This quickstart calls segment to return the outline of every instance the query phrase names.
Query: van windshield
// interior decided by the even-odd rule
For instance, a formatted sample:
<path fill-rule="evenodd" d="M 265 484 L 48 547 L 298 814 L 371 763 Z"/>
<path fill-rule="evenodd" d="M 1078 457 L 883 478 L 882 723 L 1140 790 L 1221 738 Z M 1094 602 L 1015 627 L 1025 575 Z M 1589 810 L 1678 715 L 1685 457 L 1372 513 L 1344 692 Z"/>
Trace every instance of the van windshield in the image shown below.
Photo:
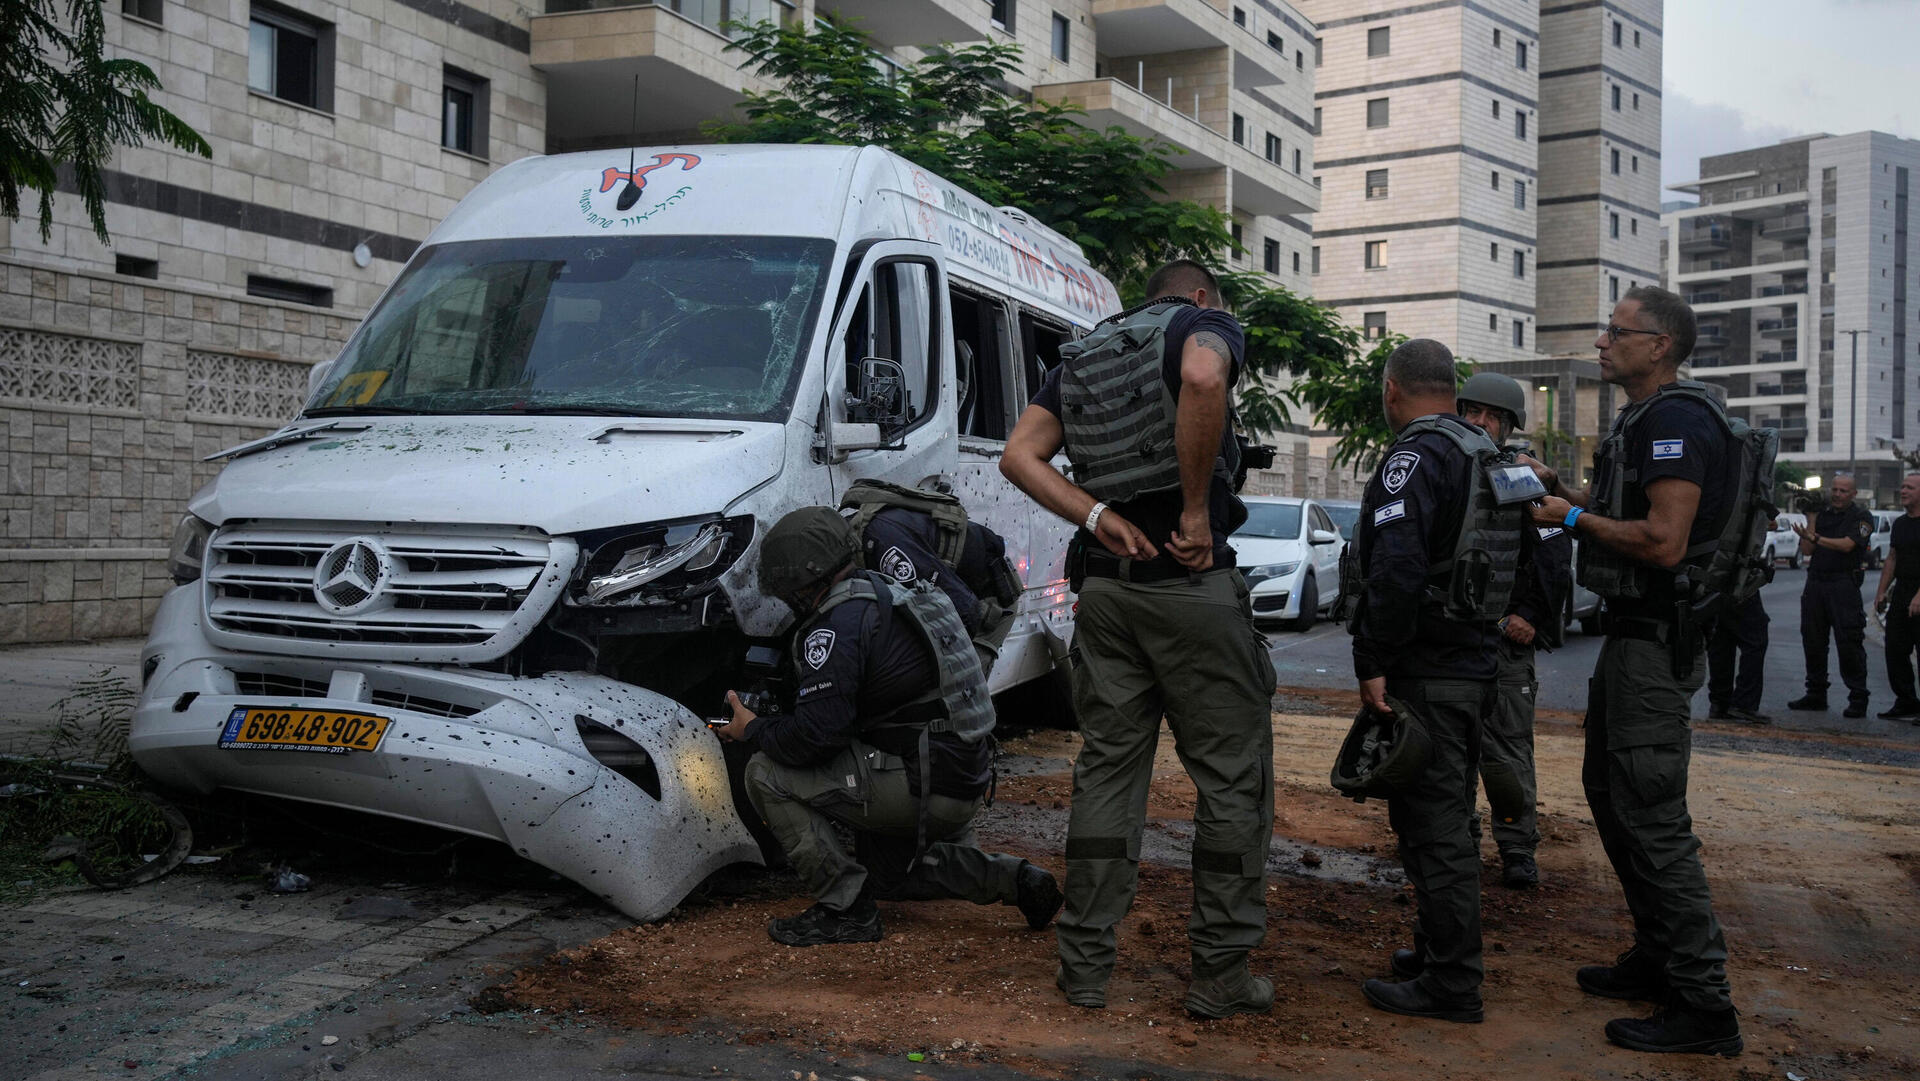
<path fill-rule="evenodd" d="M 814 238 L 682 236 L 522 238 L 439 244 L 411 263 L 349 343 L 304 412 L 309 416 L 355 413 L 571 413 L 765 420 L 784 419 L 823 295 L 833 242 Z"/>

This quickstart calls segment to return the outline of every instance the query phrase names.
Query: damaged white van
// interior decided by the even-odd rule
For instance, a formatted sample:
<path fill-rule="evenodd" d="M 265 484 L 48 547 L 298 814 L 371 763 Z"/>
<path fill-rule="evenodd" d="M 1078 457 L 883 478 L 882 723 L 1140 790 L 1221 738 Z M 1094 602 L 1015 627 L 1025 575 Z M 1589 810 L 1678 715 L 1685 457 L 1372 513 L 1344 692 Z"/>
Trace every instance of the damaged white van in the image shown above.
<path fill-rule="evenodd" d="M 1003 534 L 1027 590 L 993 678 L 996 693 L 1051 674 L 1072 620 L 1062 561 L 1069 529 L 1003 482 L 996 466 L 1006 433 L 1061 345 L 1119 307 L 1114 289 L 1066 238 L 873 147 L 687 146 L 525 159 L 483 181 L 429 237 L 333 362 L 316 371 L 307 408 L 281 432 L 222 452 L 226 468 L 191 500 L 171 556 L 175 579 L 143 652 L 144 691 L 130 735 L 136 761 L 159 782 L 201 792 L 225 788 L 372 812 L 499 840 L 641 920 L 661 916 L 716 867 L 760 856 L 735 809 L 723 747 L 703 722 L 780 640 L 791 613 L 756 592 L 757 540 L 796 506 L 832 503 L 859 477 L 951 486 L 974 517 Z"/>

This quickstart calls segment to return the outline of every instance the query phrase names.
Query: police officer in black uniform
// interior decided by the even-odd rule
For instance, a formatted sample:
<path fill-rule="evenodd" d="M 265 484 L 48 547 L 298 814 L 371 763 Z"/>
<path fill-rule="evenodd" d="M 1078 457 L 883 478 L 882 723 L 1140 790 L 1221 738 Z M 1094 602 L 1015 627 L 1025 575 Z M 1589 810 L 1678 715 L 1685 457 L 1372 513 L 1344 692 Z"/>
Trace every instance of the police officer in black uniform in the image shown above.
<path fill-rule="evenodd" d="M 1416 889 L 1415 949 L 1395 954 L 1393 968 L 1405 981 L 1366 980 L 1361 990 L 1371 1004 L 1388 1012 L 1460 1022 L 1483 1020 L 1479 860 L 1469 830 L 1483 722 L 1495 710 L 1498 631 L 1493 617 L 1468 623 L 1449 618 L 1432 600 L 1432 590 L 1446 591 L 1478 464 L 1445 434 L 1430 429 L 1399 437 L 1367 484 L 1353 544 L 1361 581 L 1352 628 L 1354 669 L 1364 706 L 1387 714 L 1389 693 L 1423 720 L 1431 743 L 1430 759 L 1415 781 L 1389 795 L 1389 816 L 1406 874 Z M 1398 346 L 1386 362 L 1383 404 L 1391 428 L 1398 434 L 1423 417 L 1456 427 L 1492 452 L 1484 433 L 1455 417 L 1457 377 L 1452 353 L 1440 342 L 1415 338 Z M 1342 583 L 1355 582 L 1351 569 Z"/>
<path fill-rule="evenodd" d="M 1770 619 L 1766 612 L 1762 592 L 1757 592 L 1720 615 L 1710 635 L 1707 648 L 1709 720 L 1728 720 L 1757 725 L 1770 725 L 1773 719 L 1760 711 Z M 1764 571 L 1767 583 L 1772 581 L 1775 569 L 1770 563 Z M 1777 521 L 1769 521 L 1769 529 L 1777 527 Z"/>
<path fill-rule="evenodd" d="M 1698 330 L 1692 309 L 1671 292 L 1644 285 L 1627 292 L 1596 341 L 1602 379 L 1624 389 L 1629 402 L 1596 457 L 1594 484 L 1587 490 L 1570 490 L 1549 468 L 1534 466 L 1552 494 L 1533 509 L 1536 523 L 1564 526 L 1582 539 L 1578 572 L 1582 582 L 1606 599 L 1606 635 L 1590 686 L 1582 780 L 1600 839 L 1621 885 L 1634 925 L 1634 944 L 1610 966 L 1587 965 L 1576 972 L 1577 985 L 1594 996 L 1661 1003 L 1651 1017 L 1614 1019 L 1604 1027 L 1609 1041 L 1638 1051 L 1733 1054 L 1743 1046 L 1725 972 L 1726 946 L 1712 903 L 1686 801 L 1691 742 L 1690 701 L 1703 680 L 1703 628 L 1691 621 L 1692 595 L 1679 593 L 1689 552 L 1713 548 L 1729 513 L 1739 449 L 1698 384 L 1678 385 L 1677 371 L 1691 351 Z"/>
<path fill-rule="evenodd" d="M 1920 644 L 1920 473 L 1909 473 L 1903 480 L 1899 490 L 1899 501 L 1906 513 L 1892 523 L 1888 555 L 1881 572 L 1875 602 L 1877 608 L 1884 608 L 1886 636 L 1884 650 L 1890 683 L 1896 699 L 1891 708 L 1878 714 L 1881 719 L 1909 719 L 1920 725 L 1920 695 L 1916 695 L 1914 655 Z"/>
<path fill-rule="evenodd" d="M 1875 523 L 1870 511 L 1854 502 L 1857 490 L 1852 475 L 1836 474 L 1830 487 L 1831 505 L 1819 511 L 1811 525 L 1796 525 L 1802 556 L 1811 555 L 1801 601 L 1801 634 L 1805 660 L 1806 695 L 1788 703 L 1789 710 L 1822 711 L 1828 709 L 1828 639 L 1830 631 L 1838 653 L 1841 678 L 1848 688 L 1849 702 L 1842 715 L 1848 718 L 1865 718 L 1869 700 L 1864 634 L 1866 617 L 1860 593 L 1868 550 Z"/>
<path fill-rule="evenodd" d="M 747 764 L 748 796 L 817 900 L 799 915 L 769 921 L 773 940 L 794 946 L 877 941 L 884 935 L 876 901 L 956 898 L 1017 906 L 1035 931 L 1046 926 L 1062 902 L 1054 875 L 1013 855 L 983 853 L 972 844 L 971 823 L 990 786 L 993 750 L 991 739 L 968 740 L 947 732 L 920 733 L 931 716 L 907 715 L 927 708 L 928 689 L 942 684 L 941 656 L 899 605 L 882 612 L 892 579 L 856 568 L 860 547 L 849 523 L 830 507 L 807 507 L 783 517 L 761 542 L 761 588 L 789 604 L 798 618 L 793 644 L 800 678 L 792 713 L 760 717 L 729 691 L 730 723 L 715 727 L 722 739 L 745 741 L 758 752 Z M 859 575 L 880 599 L 850 598 L 817 613 L 836 586 Z M 978 696 L 985 701 L 984 678 L 961 642 Z M 835 824 L 851 828 L 858 844 L 857 854 L 848 852 Z M 944 596 L 929 589 L 931 600 L 947 606 Z"/>

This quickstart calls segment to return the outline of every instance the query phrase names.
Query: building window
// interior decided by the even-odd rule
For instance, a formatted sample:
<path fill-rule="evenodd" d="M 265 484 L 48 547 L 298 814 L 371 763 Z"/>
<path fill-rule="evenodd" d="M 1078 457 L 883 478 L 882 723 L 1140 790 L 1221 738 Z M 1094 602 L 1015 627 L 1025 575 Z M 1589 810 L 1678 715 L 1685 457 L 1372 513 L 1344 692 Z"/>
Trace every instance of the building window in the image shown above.
<path fill-rule="evenodd" d="M 1314 39 L 1315 61 L 1316 68 L 1323 66 L 1324 58 L 1323 43 L 1323 39 L 1317 37 Z"/>
<path fill-rule="evenodd" d="M 1282 155 L 1281 142 L 1280 137 L 1269 132 L 1265 137 L 1264 154 L 1266 160 L 1275 164 L 1280 164 Z"/>
<path fill-rule="evenodd" d="M 1233 18 L 1235 25 L 1244 28 L 1246 25 L 1246 14 L 1244 9 L 1239 7 L 1233 7 Z"/>
<path fill-rule="evenodd" d="M 160 24 L 163 20 L 163 0 L 123 0 L 122 7 L 123 14 L 155 24 Z"/>
<path fill-rule="evenodd" d="M 1364 313 L 1363 318 L 1364 336 L 1366 340 L 1375 341 L 1384 339 L 1387 333 L 1386 322 L 1386 313 L 1382 311 Z"/>
<path fill-rule="evenodd" d="M 1621 171 L 1621 154 L 1618 148 L 1610 149 L 1610 170 L 1613 175 L 1619 175 Z"/>
<path fill-rule="evenodd" d="M 1498 318 L 1497 313 L 1489 313 L 1489 332 L 1497 331 L 1498 327 Z"/>
<path fill-rule="evenodd" d="M 1389 170 L 1385 169 L 1368 170 L 1365 176 L 1365 198 L 1370 199 L 1382 199 L 1388 197 Z"/>
<path fill-rule="evenodd" d="M 1638 92 L 1635 92 L 1632 96 L 1632 108 L 1637 112 L 1640 108 L 1640 96 Z"/>
<path fill-rule="evenodd" d="M 1269 47 L 1284 56 L 1285 52 L 1283 41 L 1278 34 L 1270 31 L 1266 35 L 1266 40 Z"/>
<path fill-rule="evenodd" d="M 1067 18 L 1056 13 L 1052 17 L 1052 46 L 1054 58 L 1063 63 L 1069 62 L 1069 48 L 1070 24 Z"/>
<path fill-rule="evenodd" d="M 1514 201 L 1514 207 L 1523 210 L 1526 206 L 1526 182 L 1516 178 L 1513 183 Z"/>
<path fill-rule="evenodd" d="M 156 259 L 143 258 L 126 255 L 115 255 L 115 273 L 120 275 L 150 279 L 157 279 L 159 263 Z"/>
<path fill-rule="evenodd" d="M 1389 98 L 1377 98 L 1368 100 L 1366 104 L 1367 118 L 1367 127 L 1370 129 L 1387 127 L 1389 123 Z"/>
<path fill-rule="evenodd" d="M 1296 147 L 1293 151 L 1293 164 L 1292 169 L 1296 175 L 1300 175 L 1303 170 L 1303 163 L 1302 150 Z"/>
<path fill-rule="evenodd" d="M 1622 88 L 1618 85 L 1611 86 L 1611 107 L 1613 111 L 1621 111 L 1622 107 Z"/>
<path fill-rule="evenodd" d="M 449 149 L 483 158 L 488 156 L 489 81 L 448 66 L 443 72 L 443 104 L 442 145 Z"/>
<path fill-rule="evenodd" d="M 1633 33 L 1633 43 L 1635 48 L 1639 48 L 1641 44 L 1641 33 L 1637 28 Z"/>
<path fill-rule="evenodd" d="M 1525 325 L 1523 320 L 1516 318 L 1513 323 L 1513 346 L 1516 348 L 1525 348 Z"/>
<path fill-rule="evenodd" d="M 1317 175 L 1312 178 L 1313 185 L 1316 189 L 1320 189 L 1322 186 L 1322 180 L 1321 176 Z"/>
<path fill-rule="evenodd" d="M 251 89 L 292 103 L 331 112 L 333 27 L 275 6 L 255 1 L 250 16 L 248 83 Z"/>
<path fill-rule="evenodd" d="M 1637 236 L 1637 218 L 1633 218 L 1629 220 L 1630 235 Z"/>
<path fill-rule="evenodd" d="M 1609 212 L 1609 234 L 1611 239 L 1618 239 L 1620 235 L 1620 216 L 1616 213 Z"/>
<path fill-rule="evenodd" d="M 1378 27 L 1369 29 L 1367 33 L 1367 46 L 1369 58 L 1381 57 L 1390 55 L 1390 27 Z"/>
<path fill-rule="evenodd" d="M 1304 50 L 1296 50 L 1295 57 L 1297 71 L 1304 71 Z"/>
<path fill-rule="evenodd" d="M 1317 106 L 1314 108 L 1313 127 L 1313 133 L 1318 135 L 1323 133 L 1322 124 L 1322 108 Z"/>
<path fill-rule="evenodd" d="M 1499 119 L 1501 115 L 1501 103 L 1497 98 L 1492 100 L 1491 105 L 1491 114 L 1494 119 Z"/>
<path fill-rule="evenodd" d="M 1300 252 L 1296 251 L 1291 254 L 1291 260 L 1292 272 L 1296 275 L 1300 274 L 1301 268 Z"/>
<path fill-rule="evenodd" d="M 1528 66 L 1528 43 L 1521 40 L 1516 42 L 1515 62 L 1518 69 L 1526 70 Z"/>
<path fill-rule="evenodd" d="M 1493 31 L 1493 45 L 1496 50 L 1502 47 L 1503 41 L 1503 35 L 1501 29 L 1495 28 Z"/>
<path fill-rule="evenodd" d="M 1277 241 L 1270 239 L 1265 239 L 1263 246 L 1263 269 L 1269 274 L 1277 274 L 1280 269 L 1280 247 Z"/>
<path fill-rule="evenodd" d="M 1491 190 L 1499 191 L 1500 186 L 1500 174 L 1495 170 L 1490 173 Z"/>
<path fill-rule="evenodd" d="M 990 21 L 993 26 L 1007 32 L 1012 32 L 1014 25 L 1014 0 L 990 0 Z"/>
<path fill-rule="evenodd" d="M 1525 275 L 1525 251 L 1517 249 L 1513 253 L 1513 276 L 1517 279 L 1524 279 Z"/>
<path fill-rule="evenodd" d="M 1364 265 L 1366 269 L 1379 269 L 1387 267 L 1387 241 L 1365 241 L 1364 252 Z"/>
<path fill-rule="evenodd" d="M 1241 222 L 1236 221 L 1231 224 L 1231 234 L 1234 246 L 1238 249 L 1243 247 L 1243 226 Z M 1237 250 L 1234 257 L 1239 258 L 1239 253 Z"/>
<path fill-rule="evenodd" d="M 1498 262 L 1499 258 L 1499 246 L 1497 242 L 1490 242 L 1490 261 Z"/>
<path fill-rule="evenodd" d="M 1311 274 L 1316 275 L 1320 274 L 1320 247 L 1316 245 L 1311 248 L 1310 258 Z"/>
<path fill-rule="evenodd" d="M 1637 154 L 1632 156 L 1631 161 L 1631 171 L 1637 175 L 1638 169 L 1638 157 Z"/>
<path fill-rule="evenodd" d="M 1527 136 L 1527 114 L 1524 110 L 1515 109 L 1515 136 L 1524 140 Z"/>
<path fill-rule="evenodd" d="M 1623 44 L 1623 40 L 1624 26 L 1620 21 L 1616 20 L 1612 22 L 1612 29 L 1613 45 L 1620 48 Z"/>
<path fill-rule="evenodd" d="M 331 288 L 261 275 L 248 274 L 247 279 L 247 292 L 250 296 L 326 308 L 333 307 L 333 292 Z"/>
<path fill-rule="evenodd" d="M 1245 145 L 1245 128 L 1244 117 L 1240 114 L 1234 113 L 1231 118 L 1232 141 L 1236 144 Z"/>

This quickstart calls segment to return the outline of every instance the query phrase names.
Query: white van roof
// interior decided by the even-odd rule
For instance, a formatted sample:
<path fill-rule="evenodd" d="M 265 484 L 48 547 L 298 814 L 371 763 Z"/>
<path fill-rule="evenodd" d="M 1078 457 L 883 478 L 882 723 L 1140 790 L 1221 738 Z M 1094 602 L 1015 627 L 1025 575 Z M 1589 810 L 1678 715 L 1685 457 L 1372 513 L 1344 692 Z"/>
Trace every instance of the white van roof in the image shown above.
<path fill-rule="evenodd" d="M 532 236 L 697 235 L 809 236 L 849 241 L 909 237 L 943 245 L 952 274 L 1087 327 L 1120 308 L 1116 290 L 1088 263 L 1078 245 L 1015 209 L 995 207 L 887 150 L 871 147 L 727 144 L 690 144 L 529 157 L 502 168 L 475 187 L 426 239 L 426 244 Z"/>

